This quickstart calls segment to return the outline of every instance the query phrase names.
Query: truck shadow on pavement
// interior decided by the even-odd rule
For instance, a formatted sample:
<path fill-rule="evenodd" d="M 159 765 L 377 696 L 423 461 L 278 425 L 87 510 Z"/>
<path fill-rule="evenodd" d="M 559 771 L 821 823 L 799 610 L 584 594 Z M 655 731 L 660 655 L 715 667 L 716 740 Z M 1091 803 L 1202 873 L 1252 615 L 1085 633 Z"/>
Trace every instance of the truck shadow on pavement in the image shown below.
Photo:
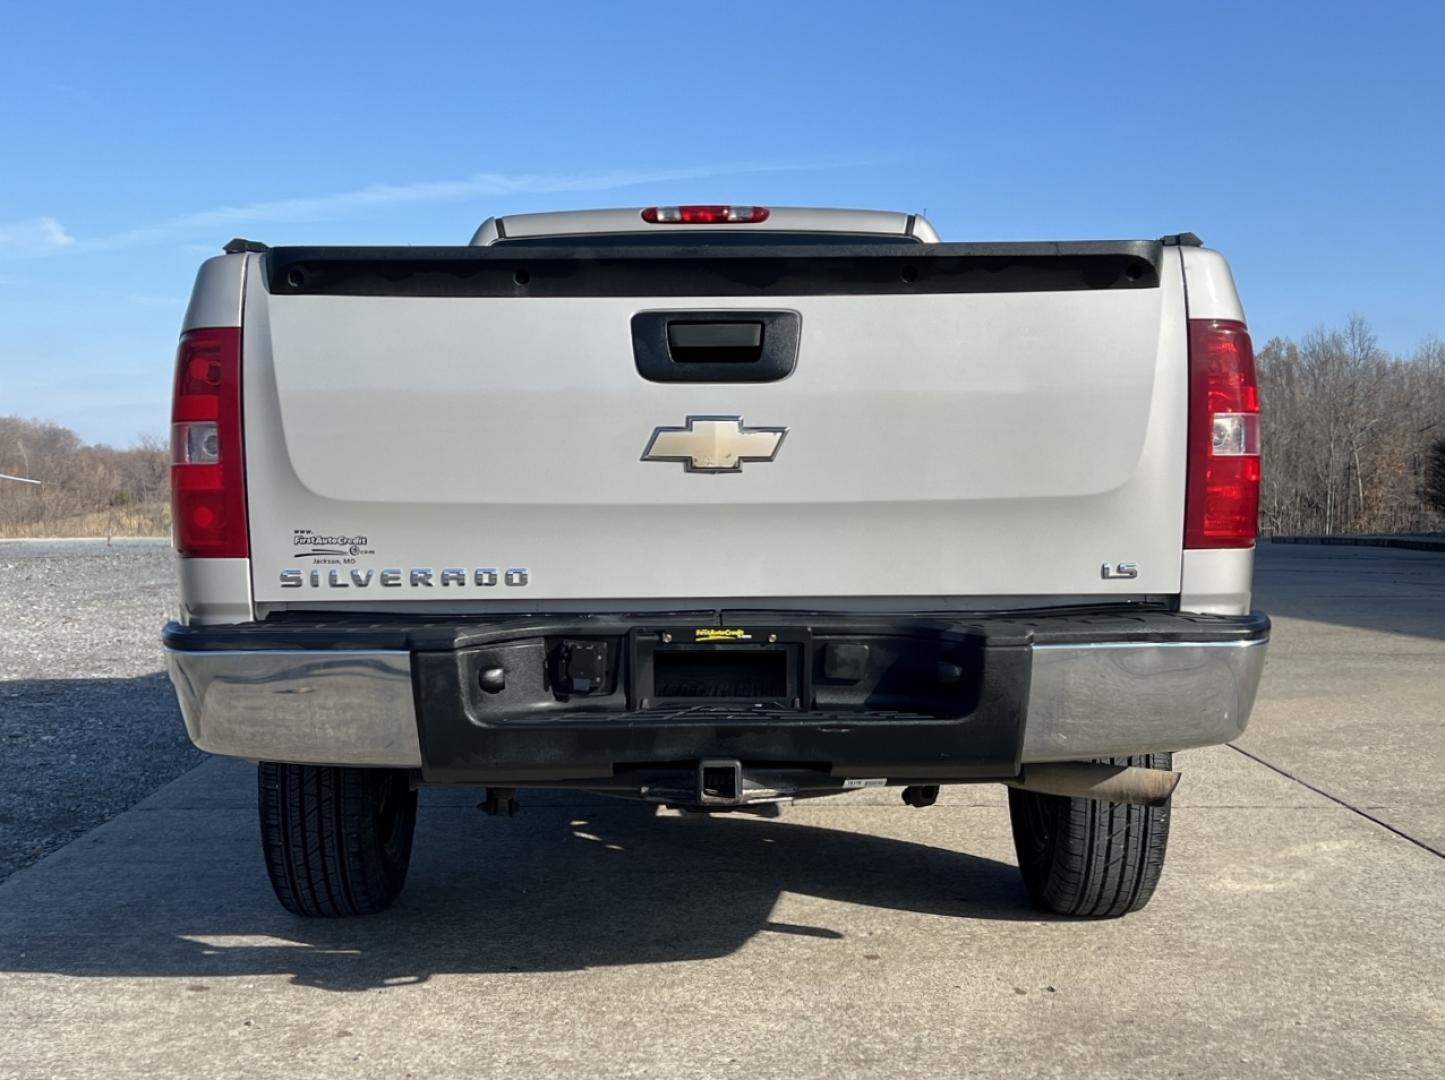
<path fill-rule="evenodd" d="M 559 793 L 512 820 L 486 819 L 468 791 L 426 792 L 409 884 L 395 908 L 379 917 L 334 921 L 293 918 L 277 906 L 262 873 L 252 809 L 183 807 L 195 828 L 178 828 L 177 809 L 138 809 L 0 888 L 0 971 L 50 972 L 79 977 L 176 977 L 200 987 L 211 977 L 285 975 L 295 984 L 337 991 L 359 991 L 425 982 L 435 974 L 557 971 L 714 958 L 731 954 L 760 933 L 805 938 L 809 947 L 856 949 L 860 963 L 872 958 L 856 927 L 869 918 L 844 910 L 849 929 L 777 921 L 773 910 L 784 892 L 880 909 L 877 922 L 897 922 L 887 911 L 962 918 L 1040 921 L 1048 918 L 1030 907 L 1014 866 L 928 844 L 749 815 L 698 818 L 657 815 L 647 806 Z M 980 815 L 939 808 L 927 812 L 960 831 Z M 872 807 L 863 811 L 881 825 L 899 817 L 913 826 L 915 811 Z M 192 776 L 220 769 L 212 762 Z"/>

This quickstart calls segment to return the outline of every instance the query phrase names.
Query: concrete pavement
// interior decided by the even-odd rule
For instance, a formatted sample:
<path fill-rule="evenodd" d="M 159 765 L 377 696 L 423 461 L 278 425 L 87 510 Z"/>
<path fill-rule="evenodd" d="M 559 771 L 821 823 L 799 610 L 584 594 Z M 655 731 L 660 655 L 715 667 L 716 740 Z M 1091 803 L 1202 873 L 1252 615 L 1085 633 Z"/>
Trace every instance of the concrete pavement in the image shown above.
<path fill-rule="evenodd" d="M 1445 554 L 1369 548 L 1262 545 L 1258 561 L 1256 605 L 1270 613 L 1275 625 L 1263 690 L 1241 747 L 1402 830 L 1438 852 L 1445 852 L 1445 638 Z"/>
<path fill-rule="evenodd" d="M 259 863 L 250 768 L 212 759 L 109 823 L 0 885 L 0 1076 L 830 1076 L 1438 1076 L 1445 1072 L 1445 860 L 1363 816 L 1369 813 L 1436 847 L 1445 817 L 1436 789 L 1445 680 L 1445 557 L 1387 550 L 1261 549 L 1259 607 L 1281 613 L 1260 706 L 1243 745 L 1270 765 L 1227 747 L 1185 754 L 1168 868 L 1151 907 L 1122 921 L 1079 923 L 1044 918 L 1028 907 L 1015 871 L 1001 791 L 949 788 L 941 805 L 919 812 L 876 790 L 786 808 L 779 817 L 691 818 L 578 795 L 532 796 L 512 821 L 483 818 L 471 790 L 426 791 L 409 889 L 396 909 L 378 918 L 334 923 L 292 919 L 274 904 Z M 1287 778 L 1283 768 L 1335 798 Z"/>

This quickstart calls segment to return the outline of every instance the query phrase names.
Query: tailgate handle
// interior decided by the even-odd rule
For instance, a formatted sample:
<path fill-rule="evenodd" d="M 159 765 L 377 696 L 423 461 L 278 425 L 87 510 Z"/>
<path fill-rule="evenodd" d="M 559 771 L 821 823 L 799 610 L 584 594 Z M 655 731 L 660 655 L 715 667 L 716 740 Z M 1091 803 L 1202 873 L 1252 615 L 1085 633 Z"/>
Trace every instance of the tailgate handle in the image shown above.
<path fill-rule="evenodd" d="M 669 354 L 675 363 L 711 362 L 746 363 L 755 362 L 761 358 L 763 342 L 763 323 L 751 321 L 718 322 L 668 321 L 667 328 Z"/>
<path fill-rule="evenodd" d="M 631 325 L 636 366 L 642 377 L 655 382 L 770 382 L 790 375 L 796 363 L 801 321 L 797 311 L 672 311 L 635 313 Z"/>

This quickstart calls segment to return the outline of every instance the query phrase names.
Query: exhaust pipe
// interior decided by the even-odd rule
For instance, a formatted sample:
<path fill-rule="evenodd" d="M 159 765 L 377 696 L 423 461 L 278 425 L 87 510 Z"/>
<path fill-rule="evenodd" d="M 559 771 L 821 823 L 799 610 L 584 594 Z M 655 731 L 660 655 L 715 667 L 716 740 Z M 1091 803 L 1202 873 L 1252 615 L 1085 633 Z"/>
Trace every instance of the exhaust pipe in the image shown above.
<path fill-rule="evenodd" d="M 1024 765 L 1017 780 L 1006 781 L 1006 786 L 1042 794 L 1162 807 L 1168 801 L 1181 778 L 1181 773 L 1167 770 L 1089 762 L 1060 762 Z"/>

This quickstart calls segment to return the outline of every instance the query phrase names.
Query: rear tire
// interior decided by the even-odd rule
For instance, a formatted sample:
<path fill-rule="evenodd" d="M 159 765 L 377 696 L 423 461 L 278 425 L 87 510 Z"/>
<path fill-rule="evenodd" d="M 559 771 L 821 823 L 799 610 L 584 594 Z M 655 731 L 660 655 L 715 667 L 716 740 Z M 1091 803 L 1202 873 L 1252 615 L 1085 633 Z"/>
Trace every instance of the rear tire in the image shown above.
<path fill-rule="evenodd" d="M 1028 891 L 1036 905 L 1061 915 L 1108 918 L 1143 909 L 1153 895 L 1164 863 L 1169 832 L 1170 804 L 1154 807 L 1057 796 L 1009 789 L 1009 804 L 1018 863 Z M 1159 753 L 1100 759 L 1109 764 L 1170 769 L 1172 754 Z"/>
<path fill-rule="evenodd" d="M 385 910 L 401 892 L 408 869 L 416 820 L 417 792 L 411 788 L 406 770 L 300 765 L 263 762 L 258 766 L 258 798 L 262 845 L 269 877 L 278 900 L 291 913 L 307 916 L 334 917 L 370 914 Z"/>

